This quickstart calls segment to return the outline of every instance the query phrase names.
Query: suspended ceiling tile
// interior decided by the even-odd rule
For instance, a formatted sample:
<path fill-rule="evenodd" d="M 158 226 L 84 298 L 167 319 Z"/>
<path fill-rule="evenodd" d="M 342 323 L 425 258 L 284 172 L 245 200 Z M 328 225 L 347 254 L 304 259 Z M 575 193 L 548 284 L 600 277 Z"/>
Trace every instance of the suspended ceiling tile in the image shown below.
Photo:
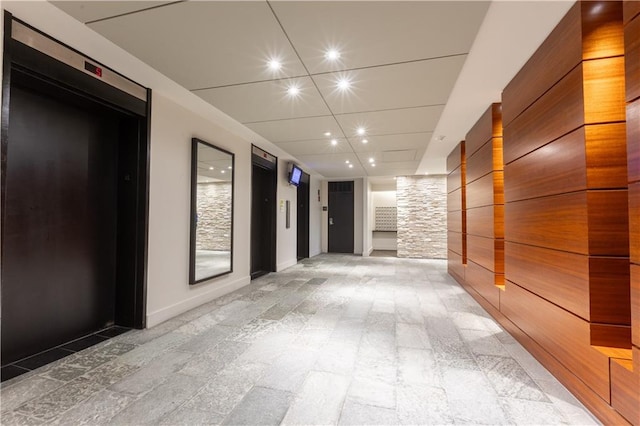
<path fill-rule="evenodd" d="M 311 73 L 322 72 L 435 57 L 468 52 L 487 10 L 489 2 L 475 1 L 380 1 L 359 2 L 323 1 L 307 2 L 272 1 L 271 4 L 289 36 Z M 324 55 L 327 48 L 338 48 L 341 52 L 340 60 L 333 62 L 327 61 Z"/>
<path fill-rule="evenodd" d="M 273 121 L 245 123 L 245 125 L 260 135 L 273 142 L 280 142 L 310 140 L 314 139 L 325 138 L 329 140 L 333 137 L 343 137 L 342 133 L 335 119 L 330 115 L 321 117 L 290 119 Z M 324 135 L 329 132 L 329 136 Z"/>
<path fill-rule="evenodd" d="M 298 155 L 297 158 L 321 174 L 326 177 L 334 177 L 361 176 L 364 174 L 364 170 L 361 166 L 356 155 L 353 153 L 337 153 L 333 154 Z M 355 167 L 351 168 L 346 162 L 347 160 Z"/>
<path fill-rule="evenodd" d="M 182 85 L 189 89 L 196 89 L 248 82 L 261 81 L 277 77 L 306 75 L 305 71 L 266 2 L 244 1 L 195 1 L 174 4 L 116 18 L 89 24 L 91 28 Z M 283 70 L 277 76 L 268 70 L 267 63 L 271 57 L 279 57 L 283 65 Z"/>
<path fill-rule="evenodd" d="M 424 132 L 420 133 L 413 133 L 386 135 L 368 136 L 366 145 L 362 143 L 362 138 L 349 138 L 351 144 L 356 152 L 372 152 L 385 150 L 402 149 L 413 149 L 425 148 L 428 144 L 432 136 L 432 132 Z"/>
<path fill-rule="evenodd" d="M 52 1 L 51 3 L 76 19 L 84 23 L 92 21 L 121 15 L 172 3 L 171 1 Z"/>
<path fill-rule="evenodd" d="M 444 107 L 442 106 L 433 106 L 429 107 L 399 109 L 384 111 L 337 115 L 336 118 L 350 139 L 362 139 L 357 134 L 357 129 L 362 126 L 366 131 L 365 137 L 371 137 L 377 135 L 384 135 L 425 132 L 432 132 L 436 125 Z"/>
<path fill-rule="evenodd" d="M 333 145 L 330 141 L 323 139 L 276 143 L 276 145 L 293 156 L 303 155 L 324 154 L 347 153 L 352 153 L 353 151 L 346 139 L 342 138 L 336 138 L 337 145 Z"/>
<path fill-rule="evenodd" d="M 354 71 L 332 73 L 312 76 L 320 91 L 335 114 L 365 111 L 432 105 L 444 105 L 448 98 L 467 55 L 458 56 L 363 69 Z M 337 86 L 342 79 L 347 80 L 351 86 L 348 90 L 341 91 Z"/>
<path fill-rule="evenodd" d="M 194 93 L 230 116 L 241 122 L 250 122 L 276 120 L 288 118 L 321 116 L 331 114 L 312 83 L 310 77 L 304 77 L 277 81 L 271 81 L 195 91 Z M 286 91 L 291 84 L 299 88 L 300 94 L 296 97 L 289 96 Z"/>

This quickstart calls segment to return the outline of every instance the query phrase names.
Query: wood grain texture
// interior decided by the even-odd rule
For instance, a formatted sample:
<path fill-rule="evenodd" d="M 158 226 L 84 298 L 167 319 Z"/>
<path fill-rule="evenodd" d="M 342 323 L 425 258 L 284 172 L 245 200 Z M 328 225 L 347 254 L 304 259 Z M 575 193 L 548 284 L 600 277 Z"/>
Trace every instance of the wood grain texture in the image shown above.
<path fill-rule="evenodd" d="M 468 184 L 480 178 L 493 171 L 503 171 L 502 148 L 502 137 L 496 137 L 491 139 L 471 156 L 467 158 L 466 183 Z"/>
<path fill-rule="evenodd" d="M 496 286 L 496 273 L 487 269 L 468 259 L 465 281 L 472 287 L 493 306 L 497 308 L 500 306 L 500 294 L 501 290 Z"/>
<path fill-rule="evenodd" d="M 631 327 L 618 325 L 590 323 L 591 339 L 591 345 L 594 346 L 616 348 L 617 351 L 621 348 L 626 349 L 631 349 Z"/>
<path fill-rule="evenodd" d="M 503 143 L 504 150 L 503 152 L 505 165 L 542 146 L 578 128 L 584 124 L 584 95 L 582 83 L 582 65 L 580 64 L 568 74 L 525 111 L 504 128 Z M 506 114 L 508 102 L 503 100 L 503 110 Z"/>
<path fill-rule="evenodd" d="M 463 234 L 458 232 L 453 232 L 449 231 L 447 234 L 448 250 L 452 251 L 462 256 L 463 254 Z"/>
<path fill-rule="evenodd" d="M 584 119 L 587 124 L 621 121 L 625 121 L 625 56 L 614 57 L 594 60 L 584 61 L 582 65 L 583 69 L 584 111 Z"/>
<path fill-rule="evenodd" d="M 450 250 L 448 252 L 448 273 L 453 277 L 460 283 L 463 283 L 465 279 L 465 268 L 463 264 L 461 255 Z"/>
<path fill-rule="evenodd" d="M 620 362 L 613 359 L 611 361 L 611 405 L 618 411 L 631 423 L 636 425 L 640 425 L 640 373 L 637 371 L 630 371 L 625 362 Z"/>
<path fill-rule="evenodd" d="M 500 103 L 492 103 L 469 131 L 466 136 L 465 141 L 466 157 L 469 158 L 479 149 L 493 137 L 502 137 L 502 109 Z"/>
<path fill-rule="evenodd" d="M 631 304 L 629 283 L 630 279 L 630 272 L 627 266 L 628 262 L 627 258 L 617 258 L 589 256 L 589 274 L 590 320 L 597 323 L 626 326 L 631 326 Z M 630 344 L 630 334 L 627 340 Z"/>
<path fill-rule="evenodd" d="M 504 226 L 506 240 L 530 245 L 581 254 L 599 256 L 628 256 L 628 241 L 627 190 L 600 190 L 598 191 L 585 191 L 514 202 L 505 205 Z"/>
<path fill-rule="evenodd" d="M 462 210 L 463 206 L 463 201 L 462 197 L 463 193 L 462 187 L 447 194 L 447 211 L 458 211 Z"/>
<path fill-rule="evenodd" d="M 624 28 L 623 20 L 622 3 L 618 1 L 597 1 L 593 2 L 585 1 L 581 2 L 583 49 L 582 56 L 584 60 L 624 55 L 623 27 Z"/>
<path fill-rule="evenodd" d="M 631 103 L 626 106 L 627 114 L 627 160 L 628 178 L 629 182 L 640 182 L 640 99 L 639 99 Z"/>
<path fill-rule="evenodd" d="M 640 347 L 640 265 L 632 264 L 630 267 L 631 309 L 632 339 L 632 343 Z"/>
<path fill-rule="evenodd" d="M 462 173 L 462 168 L 458 167 L 451 172 L 447 176 L 447 192 L 450 193 L 456 190 L 461 188 L 463 186 Z"/>
<path fill-rule="evenodd" d="M 542 364 L 568 389 L 596 416 L 605 424 L 612 424 L 619 425 L 626 424 L 626 420 L 606 402 L 601 398 L 575 374 L 537 342 L 529 336 L 506 316 L 483 298 L 470 286 L 462 281 L 461 286 L 510 334 L 530 353 Z M 634 367 L 640 371 L 640 349 L 634 348 L 634 358 L 637 362 Z"/>
<path fill-rule="evenodd" d="M 459 211 L 451 211 L 447 213 L 447 230 L 460 233 L 464 232 L 464 215 L 462 211 L 458 210 Z"/>
<path fill-rule="evenodd" d="M 489 270 L 498 273 L 504 273 L 504 240 L 491 238 L 481 237 L 473 235 L 467 235 L 467 258 Z"/>
<path fill-rule="evenodd" d="M 517 326 L 546 350 L 555 358 L 581 379 L 596 393 L 605 401 L 610 402 L 609 383 L 609 358 L 590 347 L 590 328 L 588 322 L 549 302 L 509 281 L 505 290 L 501 295 L 500 304 L 500 310 L 506 316 Z"/>
<path fill-rule="evenodd" d="M 464 155 L 464 140 L 455 147 L 447 157 L 447 173 L 449 174 L 457 168 L 461 166 Z"/>
<path fill-rule="evenodd" d="M 633 19 L 640 15 L 640 3 L 636 0 L 624 0 L 623 3 L 623 15 L 624 23 L 627 24 Z"/>
<path fill-rule="evenodd" d="M 622 188 L 626 186 L 626 170 L 625 123 L 612 123 L 607 124 L 583 126 L 553 142 L 537 149 L 513 162 L 505 167 L 505 201 L 509 202 L 531 198 L 589 189 Z"/>
<path fill-rule="evenodd" d="M 467 224 L 466 228 L 466 232 L 470 235 L 492 238 L 504 238 L 504 223 L 503 219 L 504 215 L 504 205 L 490 205 L 490 206 L 468 209 L 466 211 Z"/>
<path fill-rule="evenodd" d="M 626 78 L 626 97 L 627 103 L 639 98 L 640 98 L 640 21 L 637 17 L 626 25 L 624 30 L 625 44 L 625 54 L 628 59 L 625 64 Z"/>
<path fill-rule="evenodd" d="M 630 235 L 629 239 L 630 251 L 630 258 L 632 263 L 640 264 L 640 182 L 629 184 L 629 227 Z"/>
<path fill-rule="evenodd" d="M 483 177 L 472 182 L 466 185 L 466 209 L 486 206 L 494 204 L 504 204 L 503 173 L 502 171 L 496 171 L 488 174 Z"/>
<path fill-rule="evenodd" d="M 575 4 L 517 74 L 505 88 L 502 95 L 503 127 L 508 127 L 512 121 L 579 63 L 582 59 L 581 9 L 579 4 Z"/>

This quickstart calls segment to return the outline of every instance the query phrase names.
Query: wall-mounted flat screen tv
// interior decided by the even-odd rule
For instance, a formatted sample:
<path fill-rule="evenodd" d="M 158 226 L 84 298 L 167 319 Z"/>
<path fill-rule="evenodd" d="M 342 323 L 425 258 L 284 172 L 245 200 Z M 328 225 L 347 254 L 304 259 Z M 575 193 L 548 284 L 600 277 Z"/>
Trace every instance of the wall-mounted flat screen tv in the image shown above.
<path fill-rule="evenodd" d="M 302 171 L 297 165 L 293 164 L 289 175 L 289 182 L 291 185 L 298 186 L 300 183 L 302 176 Z"/>

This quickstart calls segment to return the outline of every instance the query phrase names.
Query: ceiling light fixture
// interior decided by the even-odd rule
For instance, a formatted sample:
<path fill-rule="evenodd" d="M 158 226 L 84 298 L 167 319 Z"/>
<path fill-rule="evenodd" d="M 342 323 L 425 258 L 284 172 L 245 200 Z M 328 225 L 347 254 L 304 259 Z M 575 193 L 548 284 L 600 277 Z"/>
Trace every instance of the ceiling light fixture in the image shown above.
<path fill-rule="evenodd" d="M 339 51 L 335 49 L 330 49 L 325 53 L 325 57 L 327 60 L 334 61 L 335 61 L 341 57 L 339 56 L 341 56 Z"/>
<path fill-rule="evenodd" d="M 215 167 L 211 166 L 210 165 L 209 170 L 214 170 L 214 168 Z"/>
<path fill-rule="evenodd" d="M 371 166 L 374 167 L 377 165 L 374 163 L 372 163 Z"/>
<path fill-rule="evenodd" d="M 368 140 L 366 139 L 362 139 L 362 143 L 365 144 L 369 143 L 368 142 Z"/>
<path fill-rule="evenodd" d="M 331 132 L 328 131 L 324 133 L 324 136 L 331 136 Z"/>
<path fill-rule="evenodd" d="M 293 97 L 297 97 L 300 93 L 300 88 L 295 85 L 292 85 L 288 87 L 287 92 L 289 96 Z"/>
<path fill-rule="evenodd" d="M 374 163 L 374 158 L 369 158 L 369 163 Z"/>
<path fill-rule="evenodd" d="M 362 136 L 363 135 L 367 132 L 366 131 L 363 127 L 359 127 L 357 130 L 357 134 Z"/>
<path fill-rule="evenodd" d="M 279 60 L 275 59 L 272 59 L 268 61 L 268 66 L 270 70 L 274 71 L 278 71 L 282 68 L 282 64 Z"/>
<path fill-rule="evenodd" d="M 353 164 L 349 164 L 349 168 L 353 168 Z"/>
<path fill-rule="evenodd" d="M 232 166 L 229 166 L 226 168 L 231 169 L 232 169 Z"/>
<path fill-rule="evenodd" d="M 338 89 L 342 91 L 347 91 L 351 86 L 351 82 L 346 78 L 340 78 L 342 79 L 338 80 L 337 85 Z"/>
<path fill-rule="evenodd" d="M 348 164 L 351 162 L 348 160 L 346 160 L 345 163 Z"/>
<path fill-rule="evenodd" d="M 331 142 L 331 144 L 335 146 L 336 144 L 337 146 L 337 141 L 336 139 L 332 139 Z"/>
<path fill-rule="evenodd" d="M 226 172 L 223 170 L 221 170 L 221 173 L 223 174 Z"/>

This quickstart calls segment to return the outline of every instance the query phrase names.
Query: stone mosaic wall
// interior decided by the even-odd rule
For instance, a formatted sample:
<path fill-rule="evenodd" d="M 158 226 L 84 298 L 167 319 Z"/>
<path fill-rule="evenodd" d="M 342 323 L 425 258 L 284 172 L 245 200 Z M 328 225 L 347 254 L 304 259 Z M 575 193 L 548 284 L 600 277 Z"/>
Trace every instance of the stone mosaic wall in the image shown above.
<path fill-rule="evenodd" d="M 445 259 L 447 255 L 447 220 L 446 175 L 428 175 L 426 176 L 403 176 L 397 178 L 397 233 L 398 257 L 415 258 L 432 258 Z"/>
<path fill-rule="evenodd" d="M 197 237 L 196 249 L 201 250 L 230 250 L 231 240 L 231 182 L 218 182 L 216 183 L 199 183 L 197 188 L 198 212 Z"/>

